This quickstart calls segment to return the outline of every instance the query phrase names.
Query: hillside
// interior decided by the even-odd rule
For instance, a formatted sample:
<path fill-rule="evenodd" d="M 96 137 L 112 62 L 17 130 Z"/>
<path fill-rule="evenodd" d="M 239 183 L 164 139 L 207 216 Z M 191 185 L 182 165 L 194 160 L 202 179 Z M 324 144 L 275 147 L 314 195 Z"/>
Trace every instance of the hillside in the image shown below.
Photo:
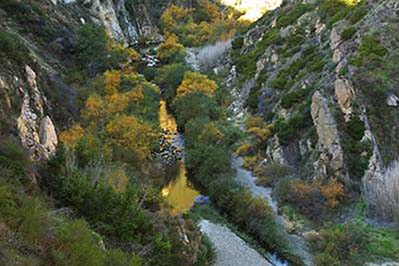
<path fill-rule="evenodd" d="M 394 0 L 321 0 L 249 1 L 171 0 L 0 0 L 0 265 L 232 265 L 397 265 L 399 261 L 399 161 L 398 125 L 399 114 L 398 61 L 399 3 Z"/>

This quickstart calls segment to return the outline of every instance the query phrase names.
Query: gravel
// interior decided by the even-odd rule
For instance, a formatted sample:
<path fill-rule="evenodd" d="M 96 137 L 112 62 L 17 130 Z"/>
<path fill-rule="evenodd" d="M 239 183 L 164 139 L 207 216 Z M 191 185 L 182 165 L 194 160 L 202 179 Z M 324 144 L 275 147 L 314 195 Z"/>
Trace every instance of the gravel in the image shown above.
<path fill-rule="evenodd" d="M 248 244 L 239 237 L 228 228 L 226 226 L 215 224 L 207 220 L 201 220 L 199 224 L 201 232 L 208 236 L 208 237 L 213 244 L 215 248 L 216 256 L 216 260 L 214 266 L 271 266 L 271 264 L 255 250 L 248 246 Z"/>

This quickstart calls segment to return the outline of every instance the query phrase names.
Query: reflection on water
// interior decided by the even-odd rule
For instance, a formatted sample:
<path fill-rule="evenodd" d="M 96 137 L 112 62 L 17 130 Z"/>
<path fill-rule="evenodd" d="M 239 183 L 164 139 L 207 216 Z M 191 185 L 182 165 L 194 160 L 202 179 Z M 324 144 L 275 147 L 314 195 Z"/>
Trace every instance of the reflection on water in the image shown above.
<path fill-rule="evenodd" d="M 170 178 L 171 182 L 163 188 L 161 192 L 162 195 L 171 206 L 173 215 L 177 215 L 185 212 L 189 210 L 192 206 L 196 197 L 199 195 L 199 192 L 194 189 L 190 184 L 187 177 L 186 173 L 186 169 L 183 161 L 177 161 L 177 171 L 173 171 L 174 176 Z M 160 105 L 159 116 L 160 126 L 163 130 L 165 135 L 165 139 L 174 145 L 178 146 L 177 148 L 183 149 L 181 138 L 177 131 L 177 125 L 175 120 L 173 116 L 168 113 L 165 100 L 161 100 Z"/>

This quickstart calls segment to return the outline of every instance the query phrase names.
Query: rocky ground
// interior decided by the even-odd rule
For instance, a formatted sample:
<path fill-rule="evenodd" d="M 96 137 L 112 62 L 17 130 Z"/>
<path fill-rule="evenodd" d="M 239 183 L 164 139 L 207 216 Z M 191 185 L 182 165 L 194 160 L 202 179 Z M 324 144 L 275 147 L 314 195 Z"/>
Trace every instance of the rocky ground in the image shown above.
<path fill-rule="evenodd" d="M 201 232 L 208 236 L 210 240 L 213 244 L 215 248 L 216 253 L 216 257 L 215 266 L 238 266 L 243 265 L 252 266 L 269 266 L 273 264 L 271 264 L 255 250 L 248 246 L 248 244 L 246 243 L 228 228 L 226 226 L 215 224 L 207 220 L 201 220 L 199 224 Z"/>

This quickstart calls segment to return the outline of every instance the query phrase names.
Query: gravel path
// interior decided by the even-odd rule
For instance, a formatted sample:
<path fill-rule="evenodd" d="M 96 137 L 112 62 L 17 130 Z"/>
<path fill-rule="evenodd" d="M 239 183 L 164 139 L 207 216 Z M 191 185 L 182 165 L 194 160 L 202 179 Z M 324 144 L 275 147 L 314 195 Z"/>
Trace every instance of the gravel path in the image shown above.
<path fill-rule="evenodd" d="M 271 266 L 271 264 L 255 250 L 250 247 L 239 237 L 228 228 L 225 226 L 215 224 L 207 220 L 201 220 L 199 224 L 201 232 L 208 236 L 208 237 L 213 244 L 215 248 L 216 254 L 216 259 L 215 266 Z"/>

